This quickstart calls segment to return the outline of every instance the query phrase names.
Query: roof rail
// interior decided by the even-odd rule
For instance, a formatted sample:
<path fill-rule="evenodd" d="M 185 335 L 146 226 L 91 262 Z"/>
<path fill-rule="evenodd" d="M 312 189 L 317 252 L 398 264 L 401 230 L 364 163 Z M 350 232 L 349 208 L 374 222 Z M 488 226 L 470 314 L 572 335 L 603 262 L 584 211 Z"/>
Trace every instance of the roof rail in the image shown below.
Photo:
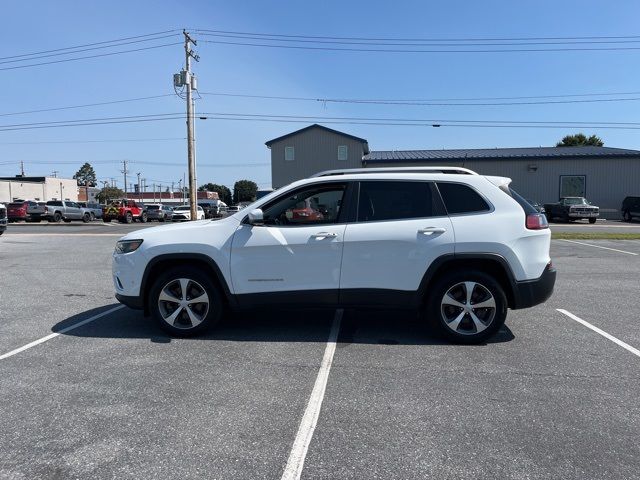
<path fill-rule="evenodd" d="M 339 175 L 356 174 L 381 173 L 433 173 L 452 174 L 477 175 L 476 172 L 466 168 L 450 166 L 426 166 L 424 167 L 385 167 L 363 168 L 346 169 L 330 170 L 319 172 L 311 176 L 312 178 L 316 177 L 335 176 Z"/>

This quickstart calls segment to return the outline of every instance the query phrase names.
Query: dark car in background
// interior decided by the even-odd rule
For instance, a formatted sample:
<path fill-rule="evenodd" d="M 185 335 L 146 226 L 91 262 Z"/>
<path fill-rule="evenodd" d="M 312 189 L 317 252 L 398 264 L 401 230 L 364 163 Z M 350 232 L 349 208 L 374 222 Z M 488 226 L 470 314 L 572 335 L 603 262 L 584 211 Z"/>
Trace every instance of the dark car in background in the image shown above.
<path fill-rule="evenodd" d="M 30 201 L 17 201 L 8 204 L 7 209 L 8 222 L 24 221 L 28 220 L 30 217 L 26 210 L 31 206 L 37 205 L 36 202 Z"/>
<path fill-rule="evenodd" d="M 546 210 L 545 211 L 544 205 L 539 202 L 533 200 L 527 199 L 526 201 L 532 206 L 535 208 L 538 213 L 545 214 Z"/>
<path fill-rule="evenodd" d="M 148 221 L 155 220 L 161 222 L 169 221 L 169 222 L 173 220 L 173 209 L 171 206 L 159 204 L 146 204 L 147 213 L 147 217 Z"/>
<path fill-rule="evenodd" d="M 628 196 L 622 201 L 621 211 L 622 217 L 624 221 L 629 222 L 634 218 L 640 218 L 640 196 Z"/>
<path fill-rule="evenodd" d="M 4 204 L 0 203 L 0 235 L 2 235 L 6 229 L 7 227 L 7 213 L 6 208 Z"/>

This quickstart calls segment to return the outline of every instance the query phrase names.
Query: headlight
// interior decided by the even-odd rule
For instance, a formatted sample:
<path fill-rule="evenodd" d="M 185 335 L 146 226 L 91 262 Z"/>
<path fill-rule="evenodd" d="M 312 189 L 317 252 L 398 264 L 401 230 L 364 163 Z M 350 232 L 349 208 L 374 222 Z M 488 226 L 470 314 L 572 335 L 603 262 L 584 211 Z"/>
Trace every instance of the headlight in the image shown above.
<path fill-rule="evenodd" d="M 137 239 L 135 240 L 122 240 L 117 242 L 115 248 L 115 252 L 119 254 L 124 254 L 133 252 L 137 250 L 144 241 L 141 239 Z"/>

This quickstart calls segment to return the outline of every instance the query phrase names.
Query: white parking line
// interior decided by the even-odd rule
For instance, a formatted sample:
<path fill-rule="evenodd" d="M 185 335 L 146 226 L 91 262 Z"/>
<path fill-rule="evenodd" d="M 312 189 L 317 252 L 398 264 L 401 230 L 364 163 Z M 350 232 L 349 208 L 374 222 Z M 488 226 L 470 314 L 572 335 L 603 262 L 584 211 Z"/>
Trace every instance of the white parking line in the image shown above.
<path fill-rule="evenodd" d="M 572 240 L 562 239 L 558 239 L 561 241 L 573 243 L 592 247 L 597 248 L 614 251 L 617 252 L 636 256 L 639 254 L 637 253 L 631 252 L 612 248 L 596 245 L 576 241 Z"/>
<path fill-rule="evenodd" d="M 332 363 L 343 313 L 343 309 L 337 309 L 327 342 L 323 359 L 306 409 L 303 416 L 286 465 L 282 476 L 282 480 L 299 480 L 301 475 L 307 452 L 315 430 L 326 388 L 329 373 Z"/>
<path fill-rule="evenodd" d="M 123 308 L 124 308 L 124 305 L 120 305 L 106 311 L 88 318 L 72 325 L 64 328 L 57 332 L 48 335 L 23 346 L 2 355 L 0 355 L 0 360 L 8 358 L 56 337 L 70 331 L 87 324 Z"/>
<path fill-rule="evenodd" d="M 636 356 L 640 357 L 640 350 L 637 349 L 624 342 L 602 330 L 592 325 L 584 320 L 569 312 L 563 309 L 555 309 L 559 312 L 578 322 L 599 334 L 615 343 L 624 348 Z"/>

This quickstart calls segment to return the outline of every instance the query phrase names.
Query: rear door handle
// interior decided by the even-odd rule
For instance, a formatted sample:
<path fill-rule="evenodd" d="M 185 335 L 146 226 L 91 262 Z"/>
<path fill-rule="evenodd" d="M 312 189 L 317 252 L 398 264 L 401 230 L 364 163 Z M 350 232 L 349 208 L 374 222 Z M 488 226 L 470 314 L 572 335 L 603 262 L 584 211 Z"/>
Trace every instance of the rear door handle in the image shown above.
<path fill-rule="evenodd" d="M 441 227 L 425 227 L 420 229 L 417 231 L 426 235 L 438 234 L 446 233 L 446 229 Z"/>
<path fill-rule="evenodd" d="M 317 238 L 335 238 L 339 235 L 337 233 L 329 232 L 320 232 L 313 235 L 312 236 L 312 237 Z"/>

